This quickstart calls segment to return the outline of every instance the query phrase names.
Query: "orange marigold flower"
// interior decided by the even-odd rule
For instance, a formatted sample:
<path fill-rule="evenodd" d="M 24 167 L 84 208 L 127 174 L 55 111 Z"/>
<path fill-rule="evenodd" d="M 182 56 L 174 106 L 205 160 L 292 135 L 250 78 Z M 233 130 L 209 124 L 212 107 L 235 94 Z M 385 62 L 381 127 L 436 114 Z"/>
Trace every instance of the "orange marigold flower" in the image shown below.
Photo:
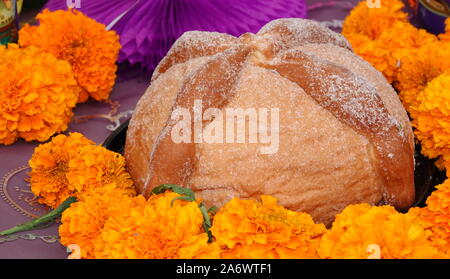
<path fill-rule="evenodd" d="M 402 11 L 404 4 L 399 0 L 385 0 L 381 2 L 381 8 L 370 8 L 365 1 L 361 1 L 350 13 L 346 18 L 343 25 L 343 33 L 346 37 L 351 34 L 361 34 L 366 36 L 372 40 L 376 39 L 387 29 L 393 26 L 394 23 L 399 21 L 403 22 L 407 22 L 407 14 Z"/>
<path fill-rule="evenodd" d="M 79 133 L 71 133 L 69 136 L 61 135 L 54 137 L 50 143 L 40 145 L 35 151 L 29 163 L 32 170 L 30 174 L 31 188 L 34 194 L 39 197 L 39 201 L 52 207 L 56 207 L 70 196 L 75 196 L 78 200 L 82 200 L 96 190 L 96 195 L 108 190 L 107 188 L 114 188 L 130 195 L 135 195 L 135 190 L 131 177 L 125 169 L 125 160 L 123 156 L 96 145 Z"/>
<path fill-rule="evenodd" d="M 135 189 L 130 174 L 127 172 L 126 167 L 125 158 L 121 155 L 106 149 L 103 146 L 91 145 L 79 148 L 78 155 L 71 159 L 68 165 L 68 170 L 66 176 L 68 180 L 69 189 L 75 193 L 79 193 L 78 198 L 83 199 L 82 195 L 92 190 L 98 190 L 106 185 L 113 183 L 119 188 L 127 192 L 131 195 L 135 194 Z"/>
<path fill-rule="evenodd" d="M 219 258 L 219 247 L 215 244 L 208 244 L 208 236 L 203 229 L 203 217 L 197 203 L 174 199 L 181 196 L 170 191 L 159 195 L 153 195 L 146 202 L 144 197 L 138 195 L 131 206 L 122 208 L 120 214 L 113 214 L 106 222 L 100 236 L 97 240 L 95 247 L 95 258 L 138 259 L 158 259 L 179 258 L 183 259 L 202 258 Z"/>
<path fill-rule="evenodd" d="M 69 166 L 69 161 L 76 156 L 79 148 L 83 146 L 93 145 L 95 143 L 85 138 L 82 134 L 76 133 L 70 133 L 70 136 L 62 135 L 55 136 L 49 143 L 39 145 L 35 150 L 29 162 L 31 169 L 29 174 L 30 178 L 31 189 L 34 194 L 39 197 L 39 202 L 54 208 L 61 204 L 63 201 L 73 194 L 73 191 L 69 189 L 69 183 L 66 176 Z"/>
<path fill-rule="evenodd" d="M 440 241 L 439 246 L 441 250 L 446 252 L 450 254 L 449 248 L 450 246 L 450 179 L 448 179 L 442 184 L 437 186 L 436 189 L 427 200 L 426 203 L 427 204 L 426 208 L 421 209 L 421 216 L 424 220 L 428 222 L 429 228 L 433 232 L 433 236 L 436 241 Z"/>
<path fill-rule="evenodd" d="M 435 48 L 434 44 L 438 42 L 435 36 L 421 29 L 416 28 L 407 22 L 398 21 L 392 24 L 390 28 L 385 29 L 375 40 L 371 40 L 368 36 L 360 33 L 351 33 L 346 35 L 355 52 L 371 64 L 378 70 L 383 73 L 387 80 L 391 83 L 397 81 L 398 72 L 403 68 L 405 58 L 411 60 L 416 54 L 419 48 L 426 46 L 431 45 Z M 404 72 L 403 78 L 409 78 Z M 407 62 L 406 67 L 410 67 Z"/>
<path fill-rule="evenodd" d="M 410 113 L 413 119 L 412 123 L 415 128 L 415 134 L 418 140 L 420 140 L 422 147 L 422 153 L 430 158 L 436 158 L 440 156 L 450 156 L 450 72 L 445 72 L 430 82 L 429 82 L 425 89 L 420 92 L 417 97 L 417 104 L 410 107 Z"/>
<path fill-rule="evenodd" d="M 242 200 L 235 198 L 230 201 L 215 215 L 211 232 L 222 249 L 222 258 L 318 258 L 316 250 L 322 236 L 326 229 L 323 224 L 315 224 L 309 214 L 296 212 L 288 210 L 277 204 L 276 198 L 269 196 L 261 196 L 261 202 L 250 200 Z"/>
<path fill-rule="evenodd" d="M 414 214 L 404 214 L 397 212 L 392 206 L 372 206 L 368 204 L 361 204 L 357 205 L 350 205 L 341 213 L 337 215 L 332 227 L 323 237 L 319 249 L 319 255 L 323 258 L 353 258 L 365 259 L 372 256 L 369 248 L 374 247 L 378 247 L 379 257 L 385 259 L 428 258 L 439 258 L 443 256 L 434 245 L 430 238 L 432 233 L 426 229 L 422 221 Z"/>
<path fill-rule="evenodd" d="M 432 45 L 438 42 L 438 38 L 422 29 L 418 29 L 408 22 L 406 13 L 402 11 L 404 4 L 398 0 L 382 1 L 381 8 L 371 8 L 364 2 L 360 2 L 352 11 L 345 21 L 343 28 L 343 33 L 352 45 L 355 52 L 369 62 L 377 69 L 382 72 L 390 83 L 397 82 L 397 75 L 403 64 L 403 60 L 416 56 L 417 49 L 426 45 Z M 411 88 L 407 88 L 409 93 L 412 93 Z M 396 88 L 401 91 L 406 88 Z"/>
<path fill-rule="evenodd" d="M 398 93 L 399 97 L 405 109 L 409 112 L 410 112 L 410 107 L 414 105 L 417 105 L 417 97 L 422 90 L 423 90 L 423 86 L 419 86 L 419 87 L 408 89 L 403 90 Z"/>
<path fill-rule="evenodd" d="M 437 42 L 424 44 L 422 47 L 415 49 L 413 55 L 404 56 L 401 61 L 400 68 L 397 75 L 397 80 L 394 85 L 397 90 L 400 91 L 400 97 L 406 109 L 409 111 L 412 105 L 417 106 L 417 95 L 426 87 L 428 83 L 446 70 L 450 68 L 450 53 L 448 50 L 447 43 Z"/>
<path fill-rule="evenodd" d="M 447 18 L 445 21 L 445 33 L 439 35 L 440 40 L 446 42 L 450 42 L 450 18 Z"/>
<path fill-rule="evenodd" d="M 79 93 L 79 89 L 74 78 L 71 67 L 67 62 L 57 59 L 52 55 L 34 47 L 24 49 L 15 44 L 10 44 L 6 46 L 0 46 L 0 144 L 10 145 L 20 138 L 27 140 L 47 141 L 53 134 L 66 130 L 72 116 L 72 109 L 76 104 Z"/>
<path fill-rule="evenodd" d="M 421 208 L 415 207 L 410 209 L 408 213 L 416 216 L 419 218 L 426 230 L 432 232 L 429 238 L 432 242 L 434 247 L 438 249 L 441 255 L 441 258 L 450 259 L 450 253 L 449 249 L 450 241 L 449 227 L 447 223 L 440 222 L 438 217 L 438 223 L 436 223 L 436 218 L 440 213 L 432 212 L 428 207 Z M 442 188 L 442 184 L 440 187 Z"/>
<path fill-rule="evenodd" d="M 383 74 L 390 83 L 394 81 L 397 69 L 398 69 L 398 63 L 392 55 L 390 50 L 386 48 L 376 41 L 370 40 L 366 35 L 354 33 L 346 36 L 353 48 L 355 52 L 379 71 L 383 73 Z"/>
<path fill-rule="evenodd" d="M 397 61 L 399 61 L 399 65 L 401 65 L 403 58 L 411 56 L 411 54 L 416 52 L 418 48 L 436 43 L 438 41 L 435 35 L 429 33 L 423 29 L 419 29 L 415 27 L 408 22 L 403 22 L 399 21 L 394 23 L 391 27 L 383 31 L 380 35 L 376 40 L 380 46 L 385 48 L 389 50 Z"/>
<path fill-rule="evenodd" d="M 35 26 L 26 25 L 19 31 L 19 42 L 21 46 L 37 46 L 54 55 L 59 59 L 67 60 L 72 66 L 75 78 L 82 90 L 77 102 L 85 102 L 89 96 L 97 100 L 107 100 L 115 82 L 116 73 L 117 67 L 116 62 L 120 48 L 119 37 L 114 31 L 107 31 L 105 25 L 99 23 L 78 11 L 74 10 L 65 11 L 59 10 L 52 12 L 45 10 L 38 15 L 39 25 Z"/>
<path fill-rule="evenodd" d="M 102 192 L 93 191 L 88 195 L 84 197 L 83 201 L 79 201 L 71 205 L 68 209 L 63 212 L 61 221 L 62 223 L 59 228 L 60 242 L 65 246 L 75 244 L 79 246 L 82 258 L 94 258 L 94 244 L 100 234 L 107 219 L 111 216 L 121 214 L 122 208 L 130 206 L 133 200 L 129 197 L 129 192 L 122 191 L 117 189 L 116 185 L 105 185 Z"/>

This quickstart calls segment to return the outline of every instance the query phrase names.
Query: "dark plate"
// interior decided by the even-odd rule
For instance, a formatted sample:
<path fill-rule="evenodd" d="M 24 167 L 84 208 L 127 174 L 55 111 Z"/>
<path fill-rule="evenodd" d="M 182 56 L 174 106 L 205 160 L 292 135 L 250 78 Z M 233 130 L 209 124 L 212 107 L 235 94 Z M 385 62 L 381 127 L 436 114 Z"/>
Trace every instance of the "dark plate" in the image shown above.
<path fill-rule="evenodd" d="M 104 141 L 103 146 L 112 151 L 122 154 L 124 154 L 124 150 L 126 139 L 126 135 L 130 119 L 128 119 L 123 123 L 114 131 L 110 134 L 106 140 Z"/>
<path fill-rule="evenodd" d="M 446 178 L 445 174 L 435 167 L 434 160 L 426 159 L 420 152 L 420 146 L 417 144 L 415 152 L 415 163 L 416 161 L 415 172 L 416 202 L 414 206 L 424 206 L 426 199 L 434 189 L 434 186 L 442 183 Z M 129 122 L 129 120 L 127 120 L 106 139 L 103 145 L 110 150 L 123 154 L 126 138 L 126 134 Z"/>

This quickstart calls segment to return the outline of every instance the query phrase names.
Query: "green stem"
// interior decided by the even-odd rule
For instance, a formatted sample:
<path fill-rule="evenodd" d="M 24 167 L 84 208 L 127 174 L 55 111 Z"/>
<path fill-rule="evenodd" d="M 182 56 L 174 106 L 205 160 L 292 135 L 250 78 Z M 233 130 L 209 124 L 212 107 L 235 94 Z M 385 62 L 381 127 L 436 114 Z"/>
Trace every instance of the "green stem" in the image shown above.
<path fill-rule="evenodd" d="M 30 221 L 14 227 L 0 232 L 0 235 L 5 236 L 20 232 L 32 230 L 43 224 L 54 221 L 56 219 L 68 208 L 69 208 L 72 203 L 77 202 L 76 198 L 72 197 L 69 197 L 60 205 L 55 209 L 48 213 L 38 218 L 34 219 Z"/>
<path fill-rule="evenodd" d="M 213 237 L 211 231 L 210 232 L 211 225 L 212 227 L 211 220 L 209 214 L 208 215 L 209 210 L 206 210 L 206 207 L 205 207 L 202 202 L 199 206 L 199 208 L 203 216 L 204 221 L 203 223 L 203 227 L 208 236 L 209 242 L 211 242 L 213 241 Z"/>

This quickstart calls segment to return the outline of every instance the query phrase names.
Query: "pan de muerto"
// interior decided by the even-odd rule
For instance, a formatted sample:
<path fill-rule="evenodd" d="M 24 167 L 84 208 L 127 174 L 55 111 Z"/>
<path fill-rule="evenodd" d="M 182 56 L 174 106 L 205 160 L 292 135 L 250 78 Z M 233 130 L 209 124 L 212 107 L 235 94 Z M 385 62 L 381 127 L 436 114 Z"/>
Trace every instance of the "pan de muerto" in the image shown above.
<path fill-rule="evenodd" d="M 161 184 L 176 184 L 192 188 L 207 205 L 221 206 L 231 198 L 258 198 L 262 194 L 275 196 L 288 209 L 310 213 L 315 220 L 329 224 L 344 207 L 352 203 L 391 204 L 399 208 L 408 208 L 414 201 L 414 144 L 412 130 L 408 117 L 395 92 L 380 73 L 352 52 L 350 45 L 342 36 L 313 21 L 298 19 L 279 19 L 269 23 L 256 34 L 247 33 L 238 38 L 225 34 L 205 32 L 187 32 L 177 41 L 154 72 L 151 85 L 138 104 L 129 126 L 125 151 L 128 168 L 140 192 L 148 196 L 152 189 Z"/>

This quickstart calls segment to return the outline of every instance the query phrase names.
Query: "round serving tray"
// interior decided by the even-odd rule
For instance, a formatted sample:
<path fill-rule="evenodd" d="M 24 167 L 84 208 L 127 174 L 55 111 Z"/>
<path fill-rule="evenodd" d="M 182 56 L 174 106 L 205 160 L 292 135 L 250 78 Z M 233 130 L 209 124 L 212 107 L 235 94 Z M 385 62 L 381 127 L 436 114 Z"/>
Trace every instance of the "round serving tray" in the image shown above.
<path fill-rule="evenodd" d="M 424 206 L 427 198 L 435 188 L 435 186 L 442 183 L 446 179 L 445 173 L 441 171 L 435 166 L 434 161 L 426 158 L 420 153 L 420 145 L 416 145 L 415 156 L 415 177 L 416 199 L 415 206 Z M 127 120 L 108 137 L 103 144 L 108 149 L 123 154 L 125 145 L 127 129 L 129 124 L 129 120 Z"/>

